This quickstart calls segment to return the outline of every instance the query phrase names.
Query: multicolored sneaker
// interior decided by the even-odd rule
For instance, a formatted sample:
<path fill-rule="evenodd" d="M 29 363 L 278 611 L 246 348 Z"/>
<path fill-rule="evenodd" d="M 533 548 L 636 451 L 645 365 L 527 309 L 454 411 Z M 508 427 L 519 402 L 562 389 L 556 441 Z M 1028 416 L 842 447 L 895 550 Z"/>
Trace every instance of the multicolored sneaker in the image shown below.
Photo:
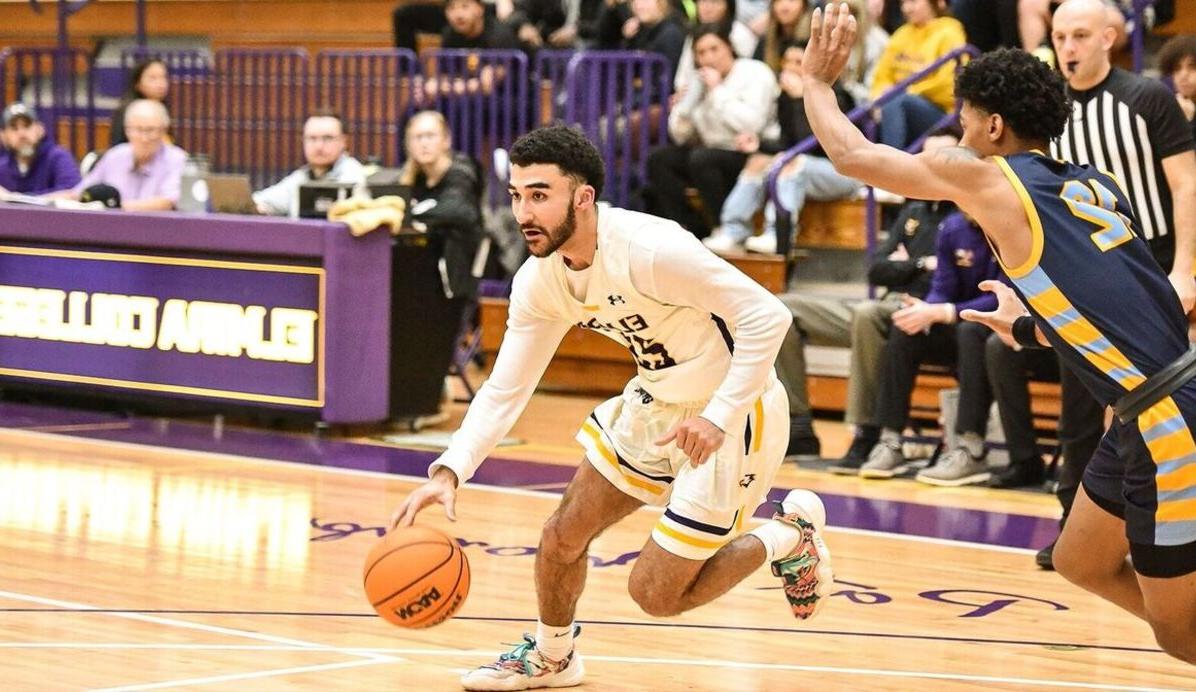
<path fill-rule="evenodd" d="M 795 616 L 799 619 L 809 619 L 816 615 L 830 594 L 834 584 L 829 551 L 821 536 L 821 531 L 825 525 L 825 509 L 821 500 L 812 491 L 792 490 L 778 506 L 778 510 L 772 519 L 792 525 L 800 531 L 802 535 L 794 550 L 787 556 L 773 561 L 771 567 L 773 574 L 783 580 L 785 594 Z"/>
<path fill-rule="evenodd" d="M 464 675 L 460 680 L 465 690 L 523 690 L 537 688 L 555 688 L 576 686 L 582 683 L 585 672 L 583 662 L 574 649 L 561 661 L 554 661 L 542 655 L 536 647 L 535 637 L 525 632 L 522 642 L 506 653 L 501 654 L 495 662 L 484 665 Z M 574 636 L 580 634 L 580 627 L 576 628 Z"/>

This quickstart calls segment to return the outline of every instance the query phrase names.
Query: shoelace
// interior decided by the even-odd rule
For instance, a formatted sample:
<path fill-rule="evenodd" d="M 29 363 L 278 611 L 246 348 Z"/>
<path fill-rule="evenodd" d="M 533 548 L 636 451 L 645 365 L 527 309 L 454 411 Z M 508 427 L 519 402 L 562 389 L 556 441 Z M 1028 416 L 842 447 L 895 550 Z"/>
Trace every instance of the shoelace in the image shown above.
<path fill-rule="evenodd" d="M 504 646 L 508 646 L 515 647 L 509 652 L 500 654 L 499 659 L 500 664 L 513 661 L 518 661 L 524 668 L 525 674 L 530 675 L 531 671 L 527 658 L 535 647 L 536 642 L 533 636 L 529 633 L 523 633 L 523 642 L 518 644 L 512 643 L 503 643 Z"/>

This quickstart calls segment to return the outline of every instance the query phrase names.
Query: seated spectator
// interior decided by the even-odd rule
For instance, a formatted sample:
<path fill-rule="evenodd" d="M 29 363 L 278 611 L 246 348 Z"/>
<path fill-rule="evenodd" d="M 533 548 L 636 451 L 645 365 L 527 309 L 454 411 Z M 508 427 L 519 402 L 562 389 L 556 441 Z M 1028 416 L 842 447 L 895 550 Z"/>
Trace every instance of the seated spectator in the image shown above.
<path fill-rule="evenodd" d="M 1038 448 L 1028 386 L 1030 379 L 1059 381 L 1059 360 L 1053 349 L 1015 349 L 1007 345 L 995 334 L 990 334 L 985 345 L 985 360 L 992 392 L 997 404 L 1010 464 L 999 473 L 994 474 L 988 483 L 989 487 L 1006 488 L 1042 485 L 1045 479 L 1045 465 Z"/>
<path fill-rule="evenodd" d="M 110 123 L 109 147 L 128 141 L 124 126 L 125 122 L 125 111 L 133 101 L 142 99 L 160 102 L 169 111 L 169 107 L 166 101 L 169 90 L 169 73 L 166 65 L 161 59 L 149 59 L 137 64 L 132 71 L 126 93 L 113 112 Z"/>
<path fill-rule="evenodd" d="M 786 47 L 794 43 L 803 43 L 809 41 L 810 31 L 810 21 L 813 8 L 804 0 L 770 0 L 765 30 L 752 57 L 765 63 L 776 73 L 780 72 L 783 54 Z"/>
<path fill-rule="evenodd" d="M 525 51 L 532 52 L 542 47 L 561 49 L 580 47 L 582 40 L 589 42 L 596 38 L 597 22 L 603 5 L 601 0 L 515 0 L 514 9 L 507 23 L 514 29 L 521 46 Z"/>
<path fill-rule="evenodd" d="M 481 0 L 448 0 L 444 7 L 447 24 L 442 33 L 441 49 L 488 50 L 518 50 L 521 45 L 508 24 L 499 20 L 487 11 Z M 417 101 L 424 107 L 433 107 L 442 96 L 492 93 L 497 80 L 494 68 L 488 64 L 471 70 L 472 74 L 467 77 L 458 77 L 450 81 L 440 77 L 425 78 L 417 76 Z"/>
<path fill-rule="evenodd" d="M 1019 0 L 951 0 L 950 5 L 951 13 L 963 26 L 969 43 L 982 52 L 986 52 L 1002 47 L 1022 47 L 1019 37 Z M 1038 38 L 1039 44 L 1045 37 L 1045 30 Z"/>
<path fill-rule="evenodd" d="M 857 23 L 858 31 L 852 52 L 844 71 L 839 81 L 858 104 L 868 100 L 876 69 L 890 39 L 889 34 L 873 20 L 865 4 L 865 0 L 846 0 Z"/>
<path fill-rule="evenodd" d="M 446 298 L 471 298 L 476 295 L 478 280 L 470 272 L 482 235 L 481 209 L 482 181 L 479 166 L 467 155 L 453 150 L 450 130 L 444 115 L 434 111 L 420 111 L 407 122 L 405 137 L 406 160 L 400 176 L 400 184 L 410 187 L 410 199 L 404 225 L 445 240 L 446 275 L 442 277 Z"/>
<path fill-rule="evenodd" d="M 893 34 L 877 66 L 871 92 L 872 99 L 878 98 L 896 84 L 918 73 L 946 54 L 965 45 L 966 39 L 961 23 L 946 14 L 945 0 L 904 0 L 901 6 L 907 22 Z M 908 87 L 907 91 L 880 108 L 879 140 L 883 143 L 903 150 L 943 118 L 954 106 L 954 63 L 947 63 L 929 75 Z"/>
<path fill-rule="evenodd" d="M 417 281 L 435 282 L 436 290 L 420 291 L 423 311 L 438 318 L 427 323 L 417 334 L 399 323 L 392 327 L 394 353 L 391 392 L 413 394 L 406 400 L 392 404 L 392 413 L 402 410 L 435 413 L 439 396 L 423 401 L 413 400 L 415 392 L 439 393 L 440 387 L 419 386 L 429 380 L 441 382 L 448 373 L 463 315 L 476 296 L 478 279 L 473 273 L 473 266 L 483 234 L 481 217 L 482 179 L 478 165 L 467 155 L 453 151 L 450 131 L 443 115 L 434 111 L 422 111 L 412 116 L 406 125 L 405 140 L 406 159 L 399 181 L 410 190 L 404 227 L 427 233 L 429 237 L 429 251 L 439 254 L 439 261 L 419 265 L 429 270 L 427 276 L 420 275 Z"/>
<path fill-rule="evenodd" d="M 605 50 L 638 50 L 657 53 L 664 56 L 669 64 L 668 81 L 673 82 L 686 39 L 686 32 L 673 13 L 669 0 L 608 0 L 599 21 L 597 48 Z"/>
<path fill-rule="evenodd" d="M 298 217 L 299 209 L 299 189 L 304 184 L 313 181 L 324 181 L 344 183 L 358 183 L 364 181 L 364 170 L 362 164 L 346 152 L 347 142 L 342 120 L 336 113 L 329 111 L 318 111 L 307 118 L 303 130 L 303 145 L 305 164 L 291 173 L 275 184 L 252 194 L 259 213 L 268 215 Z"/>
<path fill-rule="evenodd" d="M 392 13 L 392 19 L 395 47 L 408 49 L 414 51 L 418 49 L 416 37 L 418 33 L 442 34 L 447 25 L 445 13 L 445 4 L 443 0 L 403 0 Z M 485 0 L 485 13 L 505 23 L 513 11 L 513 0 L 500 0 L 496 3 L 489 0 Z"/>
<path fill-rule="evenodd" d="M 445 49 L 519 49 L 519 42 L 507 24 L 488 12 L 481 0 L 447 0 L 444 6 L 444 14 L 447 24 L 441 34 L 441 47 Z"/>
<path fill-rule="evenodd" d="M 890 478 L 906 470 L 909 465 L 902 451 L 901 436 L 909 418 L 910 400 L 921 362 L 928 361 L 955 366 L 959 387 L 959 404 L 955 429 L 959 446 L 948 451 L 937 464 L 918 473 L 917 480 L 933 485 L 950 486 L 984 483 L 992 476 L 987 468 L 985 438 L 992 399 L 984 358 L 984 343 L 991 330 L 977 323 L 958 321 L 959 312 L 964 309 L 995 310 L 996 298 L 978 288 L 980 281 L 998 278 L 999 271 L 991 250 L 977 225 L 957 211 L 943 222 L 936 244 L 936 265 L 926 299 L 904 296 L 902 307 L 892 314 L 892 328 L 882 356 L 880 384 L 876 394 L 877 419 L 881 427 L 880 439 L 858 472 L 863 478 Z"/>
<path fill-rule="evenodd" d="M 873 252 L 867 276 L 869 284 L 884 289 L 879 300 L 846 299 L 795 292 L 779 296 L 791 311 L 794 321 L 782 345 L 775 365 L 778 378 L 786 389 L 791 407 L 789 454 L 801 457 L 819 457 L 820 445 L 812 427 L 804 347 L 807 343 L 818 346 L 851 347 L 845 421 L 855 427 L 855 436 L 849 450 L 839 462 L 828 469 L 833 473 L 856 474 L 880 436 L 874 403 L 880 375 L 881 357 L 891 327 L 891 315 L 900 308 L 903 296 L 924 297 L 930 289 L 931 274 L 938 264 L 935 249 L 940 225 L 955 208 L 951 203 L 909 201 L 903 205 L 897 217 L 889 227 L 886 241 Z M 958 145 L 957 132 L 949 131 L 927 138 L 924 151 Z"/>
<path fill-rule="evenodd" d="M 697 189 L 706 213 L 713 219 L 720 218 L 722 206 L 748 156 L 742 149 L 746 135 L 760 139 L 767 124 L 772 121 L 777 90 L 776 78 L 771 70 L 760 61 L 735 57 L 729 36 L 717 25 L 704 25 L 695 34 L 694 47 L 699 77 L 669 114 L 669 133 L 674 143 L 653 151 L 646 162 L 649 183 L 643 192 L 650 212 L 678 222 L 700 238 L 709 234 L 710 222 L 689 204 L 685 191 L 691 185 Z"/>
<path fill-rule="evenodd" d="M 694 29 L 704 24 L 715 24 L 721 26 L 730 37 L 736 57 L 748 57 L 753 55 L 758 41 L 757 37 L 747 26 L 735 19 L 736 13 L 736 0 L 697 0 L 696 7 L 697 18 Z M 697 72 L 693 54 L 693 41 L 692 34 L 685 39 L 674 80 L 674 94 L 678 97 L 682 96 Z"/>
<path fill-rule="evenodd" d="M 101 185 L 111 186 L 118 192 L 122 209 L 129 211 L 162 211 L 174 209 L 179 199 L 182 174 L 187 155 L 182 149 L 166 141 L 170 120 L 165 106 L 159 101 L 143 99 L 131 102 L 125 112 L 124 125 L 129 141 L 109 149 L 73 189 L 71 196 L 77 198 L 92 186 Z"/>
<path fill-rule="evenodd" d="M 735 20 L 747 26 L 757 38 L 762 37 L 767 29 L 769 17 L 769 0 L 740 0 L 736 3 Z"/>
<path fill-rule="evenodd" d="M 753 252 L 774 254 L 777 250 L 776 212 L 772 204 L 765 205 L 765 174 L 775 158 L 775 153 L 787 150 L 811 136 L 812 132 L 804 109 L 801 65 L 804 54 L 804 44 L 795 44 L 787 48 L 779 80 L 781 92 L 777 100 L 776 111 L 780 129 L 780 138 L 761 140 L 751 133 L 744 133 L 740 149 L 752 153 L 723 205 L 718 229 L 702 242 L 716 252 L 732 251 L 742 247 Z M 838 173 L 817 147 L 808 154 L 800 155 L 786 166 L 777 182 L 777 192 L 786 208 L 792 210 L 793 218 L 798 218 L 807 196 L 815 200 L 834 200 L 851 196 L 859 190 L 860 182 Z M 850 111 L 854 105 L 849 94 L 836 82 L 835 89 L 841 111 Z M 760 207 L 765 207 L 765 227 L 763 235 L 753 236 L 753 218 Z"/>
<path fill-rule="evenodd" d="M 1196 36 L 1182 35 L 1171 38 L 1159 52 L 1158 59 L 1161 72 L 1172 79 L 1175 87 L 1177 99 L 1196 136 Z"/>
<path fill-rule="evenodd" d="M 7 192 L 34 195 L 39 195 L 72 188 L 81 180 L 79 167 L 72 155 L 62 147 L 47 140 L 45 129 L 34 110 L 20 102 L 14 102 L 4 109 L 2 117 L 3 130 L 0 134 L 4 149 L 0 151 L 0 194 Z"/>

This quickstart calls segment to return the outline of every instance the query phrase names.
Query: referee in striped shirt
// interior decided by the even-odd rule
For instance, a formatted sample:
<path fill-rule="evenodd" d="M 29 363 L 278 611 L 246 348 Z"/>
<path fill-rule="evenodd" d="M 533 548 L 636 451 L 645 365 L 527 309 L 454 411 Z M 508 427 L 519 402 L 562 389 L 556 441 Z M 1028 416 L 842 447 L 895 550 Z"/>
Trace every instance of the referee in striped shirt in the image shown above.
<path fill-rule="evenodd" d="M 1066 0 L 1053 16 L 1051 39 L 1073 103 L 1073 113 L 1062 136 L 1052 144 L 1052 156 L 1079 164 L 1089 164 L 1113 174 L 1123 185 L 1152 254 L 1169 276 L 1186 311 L 1196 302 L 1196 283 L 1193 279 L 1193 260 L 1196 253 L 1196 159 L 1192 132 L 1173 94 L 1161 82 L 1112 67 L 1109 56 L 1116 34 L 1108 19 L 1108 5 L 1101 0 Z M 1059 433 L 1064 462 L 1057 490 L 1065 522 L 1086 467 L 1104 432 L 1104 411 L 1073 373 L 1061 367 L 1062 407 Z M 1037 562 L 1043 568 L 1052 569 L 1052 544 L 1038 553 Z"/>

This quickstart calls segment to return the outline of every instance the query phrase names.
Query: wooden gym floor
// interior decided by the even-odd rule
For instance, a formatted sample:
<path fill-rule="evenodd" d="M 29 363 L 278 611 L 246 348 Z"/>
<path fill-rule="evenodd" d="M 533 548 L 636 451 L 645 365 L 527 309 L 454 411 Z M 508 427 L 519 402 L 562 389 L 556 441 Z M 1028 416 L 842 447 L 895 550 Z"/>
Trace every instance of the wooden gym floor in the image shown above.
<path fill-rule="evenodd" d="M 176 421 L 148 420 L 3 404 L 0 442 L 0 687 L 6 690 L 138 690 L 192 687 L 219 690 L 453 690 L 460 672 L 486 661 L 534 626 L 533 557 L 540 527 L 581 455 L 571 434 L 595 400 L 539 395 L 513 434 L 524 442 L 499 449 L 480 480 L 460 492 L 456 525 L 433 508 L 420 519 L 464 539 L 473 572 L 473 590 L 458 617 L 430 631 L 399 630 L 373 615 L 360 590 L 361 561 L 396 503 L 411 489 L 434 454 L 364 440 L 342 441 Z M 868 482 L 787 466 L 777 487 L 811 487 L 826 497 L 839 588 L 817 620 L 802 624 L 791 618 L 775 579 L 762 570 L 719 600 L 678 618 L 656 619 L 641 614 L 624 590 L 630 566 L 656 518 L 654 511 L 640 511 L 594 542 L 588 588 L 579 606 L 580 645 L 593 690 L 867 690 L 1196 689 L 1196 671 L 1160 653 L 1146 625 L 1034 567 L 1033 551 L 1053 538 L 1054 499 L 1042 493 L 920 487 L 910 481 Z M 840 453 L 847 440 L 841 425 L 819 425 L 829 455 Z"/>

